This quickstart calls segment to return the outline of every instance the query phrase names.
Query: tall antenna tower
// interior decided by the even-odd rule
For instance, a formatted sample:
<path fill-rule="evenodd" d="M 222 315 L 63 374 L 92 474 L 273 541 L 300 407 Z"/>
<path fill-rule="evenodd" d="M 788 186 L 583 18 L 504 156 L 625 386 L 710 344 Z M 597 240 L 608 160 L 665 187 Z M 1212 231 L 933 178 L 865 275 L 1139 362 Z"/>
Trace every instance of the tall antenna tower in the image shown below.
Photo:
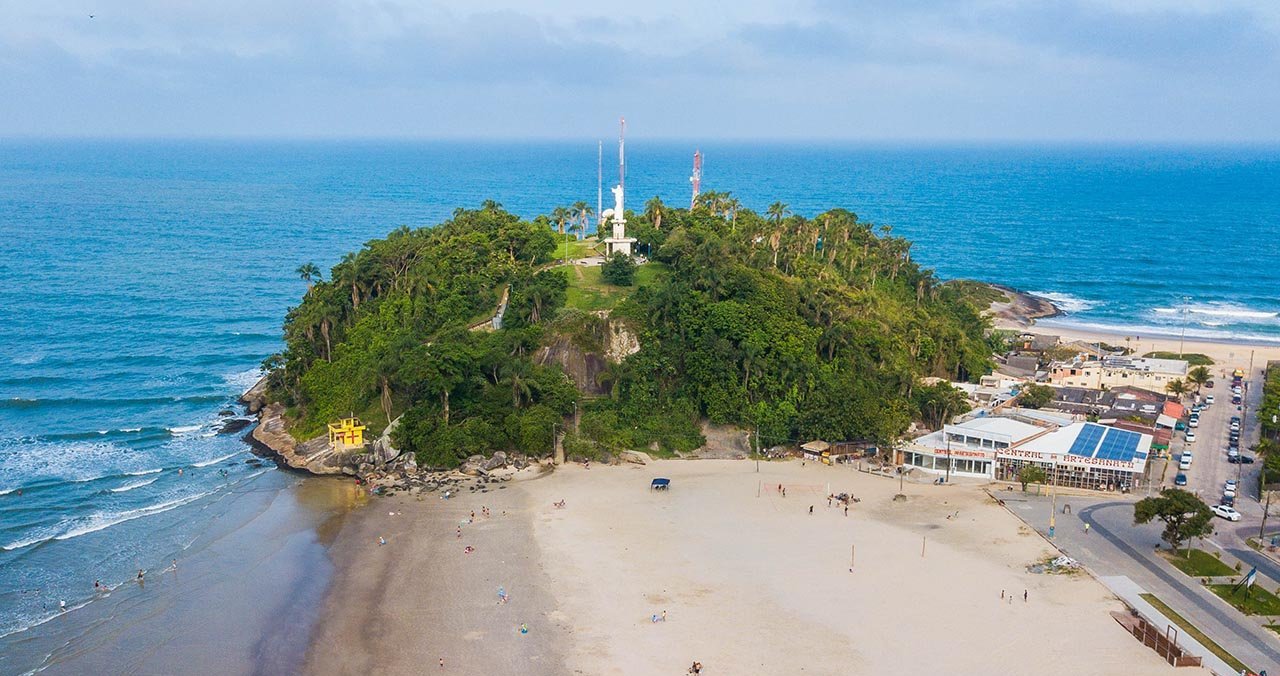
<path fill-rule="evenodd" d="M 625 151 L 624 147 L 625 143 L 625 118 L 620 116 L 619 154 L 619 186 L 625 191 Z"/>
<path fill-rule="evenodd" d="M 693 158 L 693 172 L 690 178 L 692 185 L 691 211 L 696 205 L 696 201 L 700 191 L 700 184 L 702 173 L 702 155 L 699 150 L 695 150 Z"/>
<path fill-rule="evenodd" d="M 596 215 L 598 224 L 603 224 L 603 215 L 602 188 L 603 184 L 602 163 L 602 140 L 598 142 L 598 195 Z"/>

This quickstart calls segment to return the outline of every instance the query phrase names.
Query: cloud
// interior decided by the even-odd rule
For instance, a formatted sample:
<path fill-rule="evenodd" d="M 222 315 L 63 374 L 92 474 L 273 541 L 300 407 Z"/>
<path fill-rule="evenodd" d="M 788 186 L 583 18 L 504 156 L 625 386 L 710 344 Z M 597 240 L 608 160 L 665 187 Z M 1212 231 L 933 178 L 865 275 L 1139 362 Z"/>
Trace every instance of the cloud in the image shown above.
<path fill-rule="evenodd" d="M 729 12 L 720 7 L 668 0 L 605 6 L 593 0 L 564 0 L 537 6 L 515 0 L 474 0 L 467 5 L 403 0 L 229 0 L 214 4 L 184 0 L 68 0 L 55 4 L 0 0 L 0 83 L 10 96 L 0 96 L 0 134 L 471 136 L 498 135 L 529 137 L 585 135 L 625 112 L 640 134 L 701 137 L 920 138 L 1277 139 L 1270 112 L 1280 100 L 1273 83 L 1280 80 L 1280 3 L 1233 0 L 895 0 L 777 2 L 742 0 Z"/>

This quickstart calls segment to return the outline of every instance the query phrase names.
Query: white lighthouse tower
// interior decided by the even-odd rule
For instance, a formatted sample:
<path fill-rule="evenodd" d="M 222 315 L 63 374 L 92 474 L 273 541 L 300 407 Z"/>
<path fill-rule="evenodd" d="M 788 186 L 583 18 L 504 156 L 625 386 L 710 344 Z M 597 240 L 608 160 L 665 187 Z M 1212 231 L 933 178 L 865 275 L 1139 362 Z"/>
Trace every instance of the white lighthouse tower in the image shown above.
<path fill-rule="evenodd" d="M 620 118 L 619 152 L 619 183 L 611 189 L 615 199 L 614 208 L 604 211 L 601 217 L 610 222 L 612 226 L 611 236 L 604 240 L 606 247 L 606 255 L 611 255 L 617 251 L 628 256 L 632 255 L 632 246 L 637 239 L 627 237 L 625 231 L 625 209 L 624 205 L 625 175 L 625 118 Z"/>

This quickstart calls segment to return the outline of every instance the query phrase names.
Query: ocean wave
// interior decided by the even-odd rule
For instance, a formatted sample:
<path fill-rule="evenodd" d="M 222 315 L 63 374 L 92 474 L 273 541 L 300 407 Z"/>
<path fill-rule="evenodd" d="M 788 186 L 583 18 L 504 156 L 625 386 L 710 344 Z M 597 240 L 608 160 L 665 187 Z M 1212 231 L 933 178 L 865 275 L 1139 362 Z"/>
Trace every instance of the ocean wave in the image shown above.
<path fill-rule="evenodd" d="M 196 425 L 178 426 L 167 428 L 170 433 L 177 435 L 186 434 L 200 430 L 203 426 L 203 424 L 194 424 Z"/>
<path fill-rule="evenodd" d="M 165 512 L 190 503 L 209 494 L 206 492 L 172 500 L 154 505 L 121 512 L 100 512 L 71 521 L 75 525 L 53 539 L 62 541 L 99 531 L 132 520 Z"/>
<path fill-rule="evenodd" d="M 109 489 L 109 492 L 116 493 L 126 492 L 134 489 L 149 485 L 159 480 L 159 476 L 151 479 L 131 482 L 116 488 Z"/>
<path fill-rule="evenodd" d="M 232 453 L 216 458 L 193 463 L 192 467 L 200 468 L 215 464 L 227 460 L 243 453 L 243 451 L 237 451 Z"/>
<path fill-rule="evenodd" d="M 125 472 L 124 475 L 129 476 L 140 476 L 162 472 L 164 470 L 161 468 L 156 468 L 152 469 L 149 469 L 132 472 Z"/>
<path fill-rule="evenodd" d="M 1263 320 L 1274 319 L 1280 316 L 1280 312 L 1261 310 L 1225 303 L 1218 303 L 1195 304 L 1184 307 L 1160 307 L 1152 309 L 1158 315 L 1169 317 L 1176 317 L 1182 315 L 1185 310 L 1186 315 L 1212 317 L 1227 320 Z"/>
<path fill-rule="evenodd" d="M 78 398 L 28 398 L 16 397 L 0 401 L 0 409 L 27 409 L 57 407 L 91 407 L 95 408 L 141 406 L 190 403 L 198 404 L 228 401 L 227 395 L 197 395 L 193 396 L 155 397 L 104 399 Z"/>
<path fill-rule="evenodd" d="M 1087 330 L 1119 337 L 1128 336 L 1162 338 L 1175 340 L 1181 337 L 1182 329 L 1177 325 L 1112 324 L 1103 322 L 1084 322 L 1069 318 L 1047 318 L 1036 321 L 1038 325 L 1049 326 L 1060 326 L 1067 329 Z M 1186 327 L 1185 338 L 1215 342 L 1241 344 L 1267 344 L 1280 345 L 1280 335 L 1204 328 L 1198 325 Z"/>
<path fill-rule="evenodd" d="M 1062 310 L 1069 313 L 1076 312 L 1081 312 L 1095 308 L 1102 304 L 1100 301 L 1084 299 L 1065 293 L 1049 291 L 1031 291 L 1030 294 L 1047 299 L 1053 303 Z"/>
<path fill-rule="evenodd" d="M 255 366 L 255 368 L 233 373 L 224 374 L 222 377 L 223 381 L 229 386 L 236 395 L 240 395 L 249 389 L 259 381 L 264 374 L 261 368 Z"/>

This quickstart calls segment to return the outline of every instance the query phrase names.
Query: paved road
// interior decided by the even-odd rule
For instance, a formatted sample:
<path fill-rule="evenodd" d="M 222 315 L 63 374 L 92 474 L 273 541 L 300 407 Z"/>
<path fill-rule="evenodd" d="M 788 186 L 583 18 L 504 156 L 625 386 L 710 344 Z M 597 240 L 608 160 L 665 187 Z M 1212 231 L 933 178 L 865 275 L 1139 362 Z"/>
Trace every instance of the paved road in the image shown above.
<path fill-rule="evenodd" d="M 1073 507 L 1074 515 L 1058 515 L 1055 542 L 1064 552 L 1080 561 L 1098 576 L 1125 575 L 1164 601 L 1234 655 L 1255 670 L 1266 669 L 1272 673 L 1280 672 L 1280 645 L 1275 636 L 1251 619 L 1244 616 L 1190 578 L 1170 566 L 1154 553 L 1155 545 L 1159 543 L 1162 526 L 1158 523 L 1136 526 L 1132 522 L 1132 502 L 1060 496 L 1059 503 L 1070 502 Z M 1025 502 L 1007 501 L 1014 512 L 1043 533 L 1048 531 L 1049 499 L 1030 497 Z M 1087 535 L 1082 531 L 1085 523 L 1091 524 L 1092 533 Z"/>

